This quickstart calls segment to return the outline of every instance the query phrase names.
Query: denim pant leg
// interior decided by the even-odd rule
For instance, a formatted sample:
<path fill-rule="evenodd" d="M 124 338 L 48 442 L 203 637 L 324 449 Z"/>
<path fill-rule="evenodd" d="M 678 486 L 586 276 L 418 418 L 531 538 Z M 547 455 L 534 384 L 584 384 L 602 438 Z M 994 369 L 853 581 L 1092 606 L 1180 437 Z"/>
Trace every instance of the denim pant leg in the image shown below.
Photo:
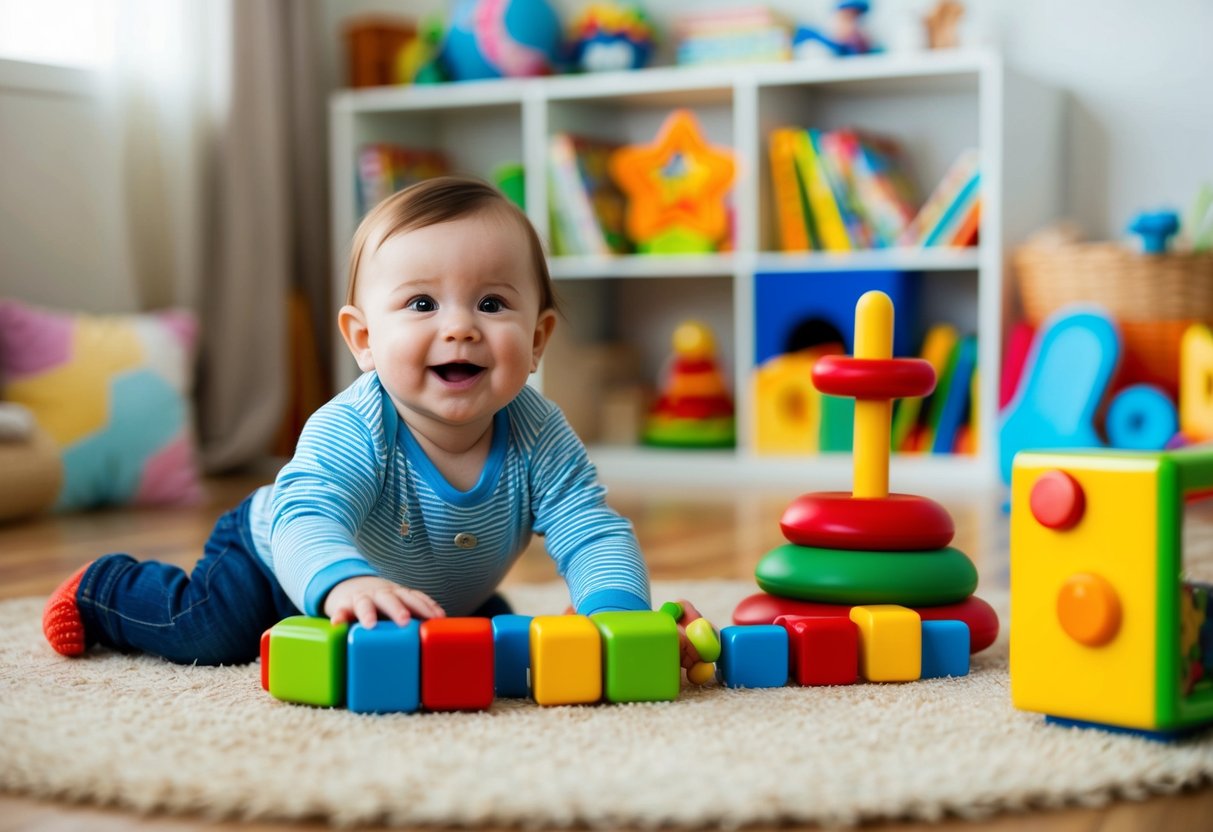
<path fill-rule="evenodd" d="M 98 559 L 86 570 L 76 595 L 88 640 L 125 651 L 140 651 L 161 656 L 176 663 L 213 665 L 248 663 L 258 656 L 261 633 L 285 617 L 300 614 L 255 552 L 248 523 L 249 499 L 219 519 L 201 557 L 189 576 L 181 567 L 154 561 L 138 561 L 126 554 L 112 554 Z"/>

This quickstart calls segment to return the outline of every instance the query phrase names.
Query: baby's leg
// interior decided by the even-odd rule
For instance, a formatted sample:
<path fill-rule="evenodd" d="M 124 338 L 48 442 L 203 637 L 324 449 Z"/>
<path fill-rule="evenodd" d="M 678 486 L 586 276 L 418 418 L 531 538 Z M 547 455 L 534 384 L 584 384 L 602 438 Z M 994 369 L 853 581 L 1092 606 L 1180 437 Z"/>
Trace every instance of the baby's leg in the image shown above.
<path fill-rule="evenodd" d="M 76 598 L 88 643 L 98 643 L 124 650 L 136 650 L 158 655 L 175 662 L 211 665 L 247 663 L 258 656 L 260 634 L 276 622 L 298 612 L 255 553 L 248 529 L 246 503 L 219 519 L 202 556 L 189 576 L 180 567 L 155 561 L 138 561 L 125 554 L 108 555 L 95 561 L 83 574 Z"/>

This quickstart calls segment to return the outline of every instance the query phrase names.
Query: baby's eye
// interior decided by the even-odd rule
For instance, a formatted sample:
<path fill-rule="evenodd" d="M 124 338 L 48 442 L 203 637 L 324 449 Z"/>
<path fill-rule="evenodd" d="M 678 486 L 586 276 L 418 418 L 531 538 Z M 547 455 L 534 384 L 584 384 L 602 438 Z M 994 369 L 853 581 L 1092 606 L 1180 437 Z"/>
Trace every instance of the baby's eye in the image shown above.
<path fill-rule="evenodd" d="M 479 311 L 486 313 L 496 313 L 502 311 L 505 307 L 504 303 L 500 298 L 493 296 L 482 298 L 478 306 Z"/>
<path fill-rule="evenodd" d="M 406 303 L 405 308 L 417 312 L 428 312 L 435 311 L 438 307 L 437 303 L 431 297 L 422 295 L 411 299 Z"/>

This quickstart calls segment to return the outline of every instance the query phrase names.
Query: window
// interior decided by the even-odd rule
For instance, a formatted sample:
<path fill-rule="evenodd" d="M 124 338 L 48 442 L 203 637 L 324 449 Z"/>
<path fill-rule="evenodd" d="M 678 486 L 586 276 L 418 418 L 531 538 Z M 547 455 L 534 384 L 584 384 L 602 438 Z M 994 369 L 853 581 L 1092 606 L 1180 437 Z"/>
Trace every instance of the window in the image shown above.
<path fill-rule="evenodd" d="M 97 68 L 107 65 L 113 58 L 115 0 L 0 0 L 0 59 L 85 68 Z"/>

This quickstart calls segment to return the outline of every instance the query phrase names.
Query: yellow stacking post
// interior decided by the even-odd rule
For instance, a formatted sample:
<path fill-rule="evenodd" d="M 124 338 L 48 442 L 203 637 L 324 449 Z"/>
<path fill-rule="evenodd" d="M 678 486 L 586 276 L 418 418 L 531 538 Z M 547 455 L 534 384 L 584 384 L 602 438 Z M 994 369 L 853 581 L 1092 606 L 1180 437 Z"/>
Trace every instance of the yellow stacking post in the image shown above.
<path fill-rule="evenodd" d="M 856 399 L 854 415 L 853 461 L 854 478 L 853 496 L 857 498 L 884 498 L 888 496 L 888 478 L 892 403 L 890 399 L 876 400 Z M 856 307 L 854 347 L 854 357 L 858 359 L 890 359 L 892 355 L 893 323 L 893 304 L 888 295 L 878 291 L 868 291 L 860 298 Z"/>

